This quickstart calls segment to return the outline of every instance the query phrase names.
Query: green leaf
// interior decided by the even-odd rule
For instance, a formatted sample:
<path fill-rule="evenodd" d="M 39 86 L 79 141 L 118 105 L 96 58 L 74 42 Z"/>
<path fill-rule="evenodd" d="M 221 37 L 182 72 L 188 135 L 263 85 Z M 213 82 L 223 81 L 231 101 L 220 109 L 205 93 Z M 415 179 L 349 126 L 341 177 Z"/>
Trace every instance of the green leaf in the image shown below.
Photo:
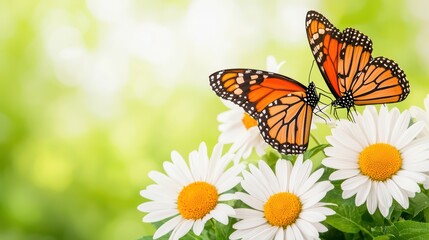
<path fill-rule="evenodd" d="M 328 216 L 325 222 L 337 229 L 343 232 L 348 233 L 357 233 L 362 230 L 366 230 L 362 225 L 362 219 L 361 217 L 365 211 L 355 206 L 353 199 L 349 199 L 343 200 L 341 194 L 341 190 L 337 186 L 334 190 L 330 191 L 324 201 L 334 203 L 338 206 L 330 207 L 337 213 L 334 215 Z"/>
<path fill-rule="evenodd" d="M 361 230 L 360 225 L 361 220 L 358 211 L 354 208 L 347 205 L 345 205 L 340 208 L 337 207 L 332 209 L 336 210 L 336 214 L 328 217 L 327 218 L 325 222 L 332 226 L 333 227 L 343 232 L 350 233 L 357 233 Z"/>
<path fill-rule="evenodd" d="M 429 239 L 429 223 L 424 223 L 407 220 L 408 221 L 403 221 L 394 223 L 393 225 L 386 228 L 386 233 L 390 233 L 390 234 L 394 235 L 394 239 L 401 240 L 424 240 Z"/>
<path fill-rule="evenodd" d="M 304 153 L 304 159 L 309 159 L 318 153 L 326 148 L 327 147 L 331 145 L 327 144 L 321 144 L 319 145 L 318 145 L 308 150 Z"/>
<path fill-rule="evenodd" d="M 260 158 L 263 160 L 272 168 L 273 168 L 278 160 L 282 157 L 280 153 L 274 150 L 275 149 L 267 148 L 270 150 L 266 150 L 266 153 Z"/>
<path fill-rule="evenodd" d="M 429 198 L 426 194 L 422 193 L 417 193 L 415 197 L 411 199 L 410 200 L 410 204 L 409 208 L 404 211 L 412 215 L 413 218 L 417 216 L 417 214 L 418 214 L 424 210 L 429 207 Z"/>
<path fill-rule="evenodd" d="M 392 235 L 383 235 L 375 237 L 374 236 L 373 240 L 387 240 L 391 239 Z"/>

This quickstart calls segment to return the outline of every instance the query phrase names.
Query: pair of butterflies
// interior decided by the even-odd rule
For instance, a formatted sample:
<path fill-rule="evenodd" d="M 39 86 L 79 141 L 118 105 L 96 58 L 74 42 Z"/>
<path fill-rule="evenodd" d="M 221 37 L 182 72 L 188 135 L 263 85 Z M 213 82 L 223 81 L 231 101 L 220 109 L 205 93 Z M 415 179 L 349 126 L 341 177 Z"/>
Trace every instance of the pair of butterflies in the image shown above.
<path fill-rule="evenodd" d="M 348 113 L 356 105 L 381 104 L 399 102 L 405 99 L 409 93 L 409 84 L 404 73 L 395 62 L 384 57 L 371 57 L 372 42 L 367 36 L 352 28 L 346 28 L 342 33 L 335 27 L 321 14 L 315 11 L 308 11 L 306 18 L 306 30 L 309 43 L 317 64 L 324 79 L 335 99 L 331 104 L 333 108 L 346 108 Z M 278 151 L 285 154 L 298 154 L 306 151 L 308 144 L 313 111 L 319 101 L 319 96 L 316 92 L 316 87 L 312 82 L 306 87 L 294 79 L 278 74 L 260 70 L 246 69 L 228 69 L 213 73 L 209 78 L 211 87 L 218 96 L 231 101 L 240 106 L 251 116 L 258 121 L 258 127 L 265 141 Z"/>

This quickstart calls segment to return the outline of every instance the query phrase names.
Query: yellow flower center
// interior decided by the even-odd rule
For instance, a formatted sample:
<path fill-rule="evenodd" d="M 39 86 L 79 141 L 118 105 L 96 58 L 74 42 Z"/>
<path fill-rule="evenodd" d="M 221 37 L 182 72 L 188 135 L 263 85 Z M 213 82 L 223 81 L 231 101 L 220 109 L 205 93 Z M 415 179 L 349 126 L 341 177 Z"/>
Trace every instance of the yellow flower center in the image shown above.
<path fill-rule="evenodd" d="M 243 118 L 242 117 L 242 122 L 246 129 L 250 129 L 252 127 L 257 126 L 257 121 L 247 113 L 245 111 Z"/>
<path fill-rule="evenodd" d="M 268 200 L 264 206 L 264 211 L 265 217 L 270 224 L 274 226 L 285 227 L 294 223 L 298 218 L 302 208 L 302 204 L 297 196 L 291 193 L 284 192 L 280 192 L 271 196 Z"/>
<path fill-rule="evenodd" d="M 393 146 L 389 144 L 381 143 L 377 143 L 371 145 L 367 147 L 360 153 L 358 162 L 360 169 L 361 173 L 367 176 L 371 179 L 377 181 L 384 181 L 390 178 L 400 169 L 402 164 L 402 160 L 400 152 Z"/>
<path fill-rule="evenodd" d="M 183 188 L 178 197 L 178 209 L 183 218 L 188 219 L 193 219 L 195 220 L 203 218 L 203 217 L 216 207 L 218 200 L 218 195 L 216 187 L 206 182 L 193 182 Z"/>

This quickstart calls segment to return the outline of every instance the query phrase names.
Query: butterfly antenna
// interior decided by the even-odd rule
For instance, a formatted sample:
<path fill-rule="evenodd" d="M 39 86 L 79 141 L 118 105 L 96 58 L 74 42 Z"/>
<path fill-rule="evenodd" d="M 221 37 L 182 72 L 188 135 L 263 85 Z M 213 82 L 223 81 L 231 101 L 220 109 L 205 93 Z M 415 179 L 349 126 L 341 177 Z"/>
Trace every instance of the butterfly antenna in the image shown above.
<path fill-rule="evenodd" d="M 317 87 L 316 88 L 317 90 L 326 94 L 322 96 L 324 96 L 328 97 L 328 98 L 332 100 L 330 101 L 333 101 L 332 98 L 327 95 L 328 94 L 329 94 L 331 93 L 321 88 Z"/>
<path fill-rule="evenodd" d="M 312 71 L 315 61 L 316 60 L 313 60 L 311 66 L 308 77 L 308 83 L 312 82 L 311 81 L 311 75 Z"/>

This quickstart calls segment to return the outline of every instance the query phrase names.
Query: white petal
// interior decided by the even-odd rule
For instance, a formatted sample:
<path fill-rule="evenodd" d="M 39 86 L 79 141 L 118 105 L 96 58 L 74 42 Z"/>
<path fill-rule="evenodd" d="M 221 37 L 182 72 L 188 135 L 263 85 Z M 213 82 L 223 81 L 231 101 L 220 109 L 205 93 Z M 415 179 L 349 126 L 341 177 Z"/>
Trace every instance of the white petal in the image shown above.
<path fill-rule="evenodd" d="M 143 217 L 143 221 L 146 222 L 157 222 L 168 218 L 174 216 L 178 214 L 178 210 L 176 209 L 164 209 L 166 210 L 153 211 L 149 213 L 145 216 Z"/>
<path fill-rule="evenodd" d="M 390 115 L 388 111 L 387 107 L 381 107 L 379 112 L 379 116 L 377 124 L 377 136 L 378 134 L 377 140 L 378 142 L 382 142 L 384 143 L 389 142 L 390 138 L 391 130 L 390 131 L 391 125 L 391 121 Z"/>
<path fill-rule="evenodd" d="M 286 238 L 284 239 L 290 240 L 294 240 L 296 239 L 295 236 L 293 229 L 289 226 L 288 226 L 285 231 L 286 232 L 285 236 L 286 234 Z"/>
<path fill-rule="evenodd" d="M 361 185 L 366 183 L 370 179 L 366 176 L 362 175 L 357 175 L 357 176 L 350 178 L 346 180 L 341 184 L 341 188 L 344 190 L 349 190 L 357 188 L 361 186 Z"/>
<path fill-rule="evenodd" d="M 179 153 L 175 151 L 172 151 L 171 155 L 171 159 L 176 169 L 176 173 L 178 177 L 185 178 L 189 180 L 190 181 L 195 181 L 185 161 Z"/>
<path fill-rule="evenodd" d="M 266 179 L 272 192 L 275 193 L 280 192 L 280 187 L 276 177 L 274 173 L 265 161 L 259 161 L 259 168 L 264 177 L 264 179 Z"/>
<path fill-rule="evenodd" d="M 401 188 L 408 191 L 415 192 L 419 192 L 420 190 L 420 189 L 417 183 L 413 181 L 408 178 L 396 175 L 393 175 L 391 179 Z"/>
<path fill-rule="evenodd" d="M 354 169 L 358 169 L 359 166 L 358 165 L 357 161 L 346 161 L 336 158 L 329 157 L 322 160 L 322 164 L 328 167 L 335 169 L 349 169 L 347 170 Z"/>
<path fill-rule="evenodd" d="M 192 220 L 184 220 L 183 222 L 182 220 L 172 232 L 169 239 L 178 239 L 182 237 L 188 233 L 191 229 L 193 225 L 194 221 Z"/>
<path fill-rule="evenodd" d="M 402 167 L 405 169 L 418 172 L 429 172 L 429 161 L 421 161 L 419 162 L 404 162 Z"/>
<path fill-rule="evenodd" d="M 195 220 L 193 227 L 193 231 L 198 237 L 204 229 L 205 224 L 206 222 L 201 219 L 196 219 L 198 220 Z"/>
<path fill-rule="evenodd" d="M 310 176 L 299 188 L 296 194 L 299 195 L 303 194 L 305 192 L 311 187 L 319 180 L 322 175 L 324 171 L 324 169 L 319 169 L 312 174 Z"/>
<path fill-rule="evenodd" d="M 295 238 L 295 239 L 300 240 L 304 240 L 304 236 L 302 234 L 300 230 L 296 225 L 297 224 L 293 224 L 290 226 L 293 231 Z"/>
<path fill-rule="evenodd" d="M 313 211 L 304 211 L 300 213 L 299 218 L 301 218 L 309 222 L 317 222 L 324 221 L 326 218 L 327 217 L 323 214 L 319 212 Z"/>
<path fill-rule="evenodd" d="M 250 195 L 245 193 L 239 192 L 237 192 L 236 195 L 239 199 L 247 205 L 255 209 L 263 211 L 263 208 L 264 202 L 262 201 L 258 198 L 254 197 L 254 195 Z"/>
<path fill-rule="evenodd" d="M 219 196 L 218 201 L 224 201 L 237 200 L 238 198 L 235 193 L 225 193 L 220 195 Z"/>
<path fill-rule="evenodd" d="M 241 183 L 241 185 L 246 192 L 247 192 L 254 197 L 260 200 L 265 202 L 271 195 L 261 184 L 258 179 L 253 176 L 253 175 L 246 171 L 243 171 L 242 174 L 244 178 L 244 179 Z"/>
<path fill-rule="evenodd" d="M 242 172 L 242 170 L 246 167 L 242 164 L 237 164 L 229 169 L 220 177 L 218 181 L 215 185 L 218 191 L 218 193 L 222 193 L 227 191 L 231 189 L 237 185 L 242 179 L 241 177 L 237 177 L 238 174 Z"/>
<path fill-rule="evenodd" d="M 365 133 L 365 135 L 369 144 L 371 144 L 376 143 L 377 139 L 377 135 L 376 134 L 377 132 L 376 127 L 376 123 L 374 118 L 376 113 L 373 113 L 376 111 L 374 106 L 367 106 L 364 111 L 363 116 L 362 123 L 364 127 L 362 128 L 361 128 Z"/>
<path fill-rule="evenodd" d="M 410 119 L 409 113 L 407 112 L 405 112 L 401 114 L 400 113 L 399 117 L 396 122 L 394 128 L 393 126 L 394 131 L 392 131 L 391 139 L 390 143 L 395 146 L 398 146 L 398 141 L 401 137 L 401 135 L 405 132 L 409 125 Z"/>
<path fill-rule="evenodd" d="M 396 143 L 395 146 L 399 149 L 401 149 L 411 142 L 423 129 L 424 127 L 424 122 L 420 121 L 416 123 L 415 123 L 404 132 L 397 141 L 394 142 Z"/>
<path fill-rule="evenodd" d="M 372 192 L 371 190 L 368 196 L 367 203 L 367 208 L 369 213 L 372 214 L 374 213 L 377 208 L 377 200 L 376 191 L 374 190 Z M 372 186 L 371 187 L 372 189 L 375 189 L 375 184 L 377 183 L 371 182 Z"/>
<path fill-rule="evenodd" d="M 379 204 L 377 205 L 387 208 L 387 210 L 391 207 L 392 203 L 392 196 L 391 196 L 389 191 L 388 191 L 387 187 L 384 182 L 379 182 L 379 184 L 377 184 L 378 188 L 377 191 L 377 195 Z"/>
<path fill-rule="evenodd" d="M 311 172 L 312 167 L 312 163 L 311 161 L 307 161 L 303 162 L 302 157 L 302 155 L 299 155 L 296 161 L 292 170 L 289 185 L 289 192 L 291 192 L 297 194 L 299 189 L 302 185 L 304 181 L 308 178 Z"/>
<path fill-rule="evenodd" d="M 274 240 L 284 240 L 285 238 L 285 230 L 282 230 L 284 229 L 279 227 L 277 230 Z"/>
<path fill-rule="evenodd" d="M 329 157 L 333 157 L 350 161 L 352 160 L 357 161 L 359 154 L 360 153 L 353 151 L 348 150 L 350 149 L 346 149 L 333 146 L 335 147 L 328 147 L 324 149 L 325 155 L 327 155 Z"/>
<path fill-rule="evenodd" d="M 360 173 L 360 170 L 356 169 L 342 169 L 334 172 L 329 176 L 329 180 L 333 181 L 338 180 L 340 180 L 350 178 L 356 176 Z"/>
<path fill-rule="evenodd" d="M 202 170 L 207 168 L 202 166 L 204 161 L 202 161 L 204 160 L 199 158 L 199 155 L 197 151 L 192 151 L 189 155 L 189 162 L 191 174 L 192 174 L 196 182 L 197 181 L 205 181 L 205 172 L 206 171 Z"/>
<path fill-rule="evenodd" d="M 247 208 L 237 208 L 239 209 L 235 209 L 236 215 L 233 217 L 241 219 L 254 218 L 262 218 L 264 217 L 264 213 L 261 211 L 256 210 Z"/>
<path fill-rule="evenodd" d="M 174 181 L 176 181 L 179 185 L 183 186 L 187 186 L 189 183 L 193 182 L 193 178 L 189 178 L 183 175 L 180 171 L 176 165 L 171 162 L 164 162 L 163 165 L 163 167 L 168 176 Z"/>
<path fill-rule="evenodd" d="M 214 208 L 219 211 L 220 211 L 229 216 L 233 216 L 234 215 L 235 217 L 236 213 L 233 207 L 225 203 L 218 203 L 216 207 Z"/>
<path fill-rule="evenodd" d="M 344 132 L 337 128 L 332 130 L 332 134 L 336 137 L 327 137 L 327 139 L 334 147 L 339 148 L 340 148 L 357 153 L 359 153 L 364 147 L 362 143 L 358 141 L 354 138 L 355 136 L 344 133 Z"/>
<path fill-rule="evenodd" d="M 326 232 L 328 231 L 328 227 L 327 229 L 323 224 L 319 223 L 312 223 L 315 228 L 316 228 L 318 232 L 323 232 L 321 233 Z"/>
<path fill-rule="evenodd" d="M 360 186 L 359 188 L 357 188 L 350 190 L 343 190 L 342 194 L 342 198 L 345 199 L 347 199 L 357 194 L 357 192 L 359 192 L 361 188 Z"/>
<path fill-rule="evenodd" d="M 300 230 L 303 235 L 308 236 L 313 238 L 317 238 L 319 234 L 318 233 L 318 232 L 314 226 L 306 221 L 303 220 L 298 218 L 295 223 L 296 225 Z"/>
<path fill-rule="evenodd" d="M 235 215 L 235 211 L 231 206 L 224 204 L 218 204 L 215 209 L 213 209 L 210 213 L 211 216 L 215 219 L 221 223 L 225 225 L 228 224 L 228 216 L 232 216 Z"/>
<path fill-rule="evenodd" d="M 389 178 L 386 182 L 386 184 L 387 188 L 392 196 L 402 207 L 406 209 L 408 208 L 408 204 L 407 197 L 403 195 L 402 191 L 401 191 L 395 183 L 390 179 Z"/>
<path fill-rule="evenodd" d="M 313 206 L 313 204 L 314 204 L 319 201 L 325 196 L 327 192 L 333 189 L 335 187 L 328 181 L 323 181 L 317 183 L 306 192 L 304 194 L 300 195 L 299 196 L 304 205 L 308 207 Z"/>
<path fill-rule="evenodd" d="M 286 192 L 288 188 L 288 185 L 291 172 L 292 168 L 292 165 L 290 161 L 283 160 L 279 160 L 276 162 L 276 166 L 275 168 L 276 174 L 279 184 L 279 186 L 281 190 L 281 192 Z"/>
<path fill-rule="evenodd" d="M 254 177 L 254 178 L 258 180 L 257 183 L 259 186 L 261 190 L 262 190 L 269 196 L 273 194 L 274 194 L 273 190 L 271 189 L 270 184 L 264 176 L 260 169 L 255 166 L 252 164 L 250 164 L 249 167 L 250 170 Z M 260 160 L 259 163 L 259 165 L 267 164 L 264 161 Z"/>
<path fill-rule="evenodd" d="M 414 171 L 403 170 L 399 170 L 396 174 L 396 175 L 404 177 L 409 178 L 416 182 L 421 183 L 426 180 L 426 175 L 423 173 L 418 172 Z M 429 166 L 429 161 L 427 163 Z"/>
<path fill-rule="evenodd" d="M 388 215 L 389 211 L 389 207 L 387 207 L 383 205 L 379 202 L 378 208 L 379 208 L 381 214 L 386 218 Z"/>
<path fill-rule="evenodd" d="M 271 226 L 266 228 L 265 228 L 258 232 L 254 234 L 254 235 L 249 238 L 249 240 L 253 240 L 268 239 L 273 239 L 278 229 L 278 227 Z"/>
<path fill-rule="evenodd" d="M 169 191 L 169 189 L 164 189 L 162 186 L 158 185 L 150 185 L 145 189 L 140 191 L 140 195 L 145 198 L 161 202 L 172 202 L 176 200 L 177 198 L 178 193 L 174 191 Z"/>
<path fill-rule="evenodd" d="M 269 228 L 270 228 L 270 226 L 266 224 L 254 228 L 239 232 L 241 231 L 239 230 L 235 231 L 230 237 L 232 239 L 249 239 L 256 234 Z M 237 235 L 234 234 L 237 233 Z M 238 234 L 239 233 L 241 234 Z"/>
<path fill-rule="evenodd" d="M 235 229 L 248 229 L 260 226 L 267 223 L 267 221 L 266 219 L 262 217 L 263 218 L 247 218 L 240 221 L 234 224 L 233 227 Z"/>
<path fill-rule="evenodd" d="M 359 187 L 359 191 L 357 191 L 355 201 L 356 206 L 360 206 L 361 205 L 366 201 L 371 190 L 371 181 L 367 180 L 363 185 Z"/>
<path fill-rule="evenodd" d="M 149 201 L 151 202 L 146 202 L 141 204 L 138 206 L 138 210 L 142 212 L 149 212 L 162 210 L 169 209 L 177 209 L 177 204 L 172 202 L 170 203 L 162 203 L 154 201 Z"/>
<path fill-rule="evenodd" d="M 179 215 L 169 220 L 159 227 L 155 233 L 154 232 L 153 238 L 156 239 L 168 233 L 176 227 L 182 221 L 186 221 Z"/>
<path fill-rule="evenodd" d="M 172 190 L 176 192 L 179 192 L 182 188 L 182 186 L 178 184 L 169 177 L 166 175 L 157 171 L 150 171 L 148 175 L 152 180 L 158 184 L 164 186 L 162 187 L 167 187 Z"/>

